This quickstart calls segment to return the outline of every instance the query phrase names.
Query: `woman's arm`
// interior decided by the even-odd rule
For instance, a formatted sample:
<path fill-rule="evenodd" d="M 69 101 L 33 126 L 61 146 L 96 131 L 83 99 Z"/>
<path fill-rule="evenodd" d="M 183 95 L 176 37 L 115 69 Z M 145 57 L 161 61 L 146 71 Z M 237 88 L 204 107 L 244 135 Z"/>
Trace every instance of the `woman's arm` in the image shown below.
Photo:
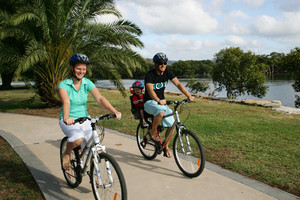
<path fill-rule="evenodd" d="M 69 118 L 70 108 L 70 101 L 67 91 L 64 89 L 60 88 L 58 91 L 59 96 L 62 103 L 63 109 L 63 121 L 68 125 L 70 125 L 74 123 L 74 118 Z"/>
<path fill-rule="evenodd" d="M 116 110 L 108 101 L 107 99 L 100 94 L 99 90 L 95 87 L 91 90 L 91 93 L 96 101 L 99 105 L 102 105 L 111 112 L 115 114 L 116 114 L 116 118 L 120 120 L 121 118 L 121 113 Z"/>

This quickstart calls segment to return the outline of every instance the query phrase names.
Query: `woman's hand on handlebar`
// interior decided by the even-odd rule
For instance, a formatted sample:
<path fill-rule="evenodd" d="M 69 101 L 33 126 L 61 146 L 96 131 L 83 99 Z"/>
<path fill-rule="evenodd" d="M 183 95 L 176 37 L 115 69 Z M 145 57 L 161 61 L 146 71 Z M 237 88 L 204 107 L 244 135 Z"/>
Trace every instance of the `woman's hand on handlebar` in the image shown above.
<path fill-rule="evenodd" d="M 74 118 L 70 117 L 72 118 L 67 118 L 63 120 L 66 125 L 70 125 L 74 124 Z"/>
<path fill-rule="evenodd" d="M 122 115 L 121 113 L 117 111 L 118 112 L 113 113 L 115 114 L 117 119 L 120 120 Z"/>

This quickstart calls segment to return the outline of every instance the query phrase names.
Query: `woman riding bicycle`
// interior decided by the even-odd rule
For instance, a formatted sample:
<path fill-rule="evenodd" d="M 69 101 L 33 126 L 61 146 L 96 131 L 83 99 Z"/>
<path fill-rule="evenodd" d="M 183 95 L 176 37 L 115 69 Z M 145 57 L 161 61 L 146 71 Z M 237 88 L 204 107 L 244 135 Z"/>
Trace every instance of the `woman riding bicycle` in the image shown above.
<path fill-rule="evenodd" d="M 59 123 L 61 128 L 64 133 L 68 138 L 67 148 L 62 159 L 63 165 L 64 170 L 70 170 L 70 156 L 73 149 L 78 146 L 84 141 L 88 141 L 92 134 L 91 122 L 88 120 L 81 124 L 74 124 L 74 120 L 78 118 L 84 117 L 88 117 L 89 115 L 87 111 L 87 104 L 88 92 L 90 92 L 98 104 L 101 104 L 111 112 L 115 114 L 117 119 L 121 120 L 121 113 L 116 110 L 100 93 L 94 84 L 88 79 L 83 76 L 86 74 L 86 68 L 90 63 L 89 59 L 85 54 L 77 53 L 72 55 L 69 61 L 70 67 L 70 77 L 64 80 L 59 84 L 58 88 L 58 92 L 62 105 L 59 118 L 60 119 Z"/>
<path fill-rule="evenodd" d="M 174 122 L 173 116 L 167 117 L 163 119 L 163 117 L 172 113 L 172 110 L 166 105 L 166 101 L 164 95 L 164 91 L 168 80 L 171 80 L 174 85 L 186 96 L 192 101 L 194 101 L 194 97 L 190 94 L 180 82 L 177 77 L 173 73 L 173 72 L 167 69 L 167 65 L 168 57 L 163 53 L 157 53 L 153 58 L 154 66 L 155 64 L 155 69 L 151 70 L 145 74 L 145 84 L 146 86 L 144 98 L 144 108 L 146 112 L 154 116 L 151 132 L 152 139 L 159 142 L 159 138 L 157 134 L 157 128 L 161 121 L 164 127 L 168 127 L 166 132 L 166 136 L 170 134 L 173 135 L 174 129 L 171 133 L 171 127 Z M 169 144 L 171 137 L 167 142 L 166 140 L 166 145 L 165 154 L 168 158 L 171 157 L 171 152 L 169 148 Z"/>

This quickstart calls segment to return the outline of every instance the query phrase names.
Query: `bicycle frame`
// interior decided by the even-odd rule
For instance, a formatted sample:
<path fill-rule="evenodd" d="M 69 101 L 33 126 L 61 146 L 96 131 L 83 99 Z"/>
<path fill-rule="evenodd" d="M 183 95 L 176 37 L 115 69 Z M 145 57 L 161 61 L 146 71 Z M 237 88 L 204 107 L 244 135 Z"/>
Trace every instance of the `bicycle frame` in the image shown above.
<path fill-rule="evenodd" d="M 170 114 L 163 117 L 164 118 L 175 115 L 175 120 L 172 126 L 171 125 L 171 129 L 169 133 L 172 133 L 176 127 L 176 129 L 178 134 L 181 136 L 180 134 L 181 131 L 179 127 L 185 128 L 185 125 L 184 124 L 180 122 L 179 114 L 177 110 L 177 109 L 180 104 L 176 104 L 174 107 L 173 113 Z M 166 141 L 167 141 L 174 135 L 168 134 L 164 140 L 164 142 L 163 140 L 161 144 L 163 149 L 164 148 L 165 148 Z M 182 140 L 180 139 L 181 146 L 183 147 L 182 144 Z M 158 132 L 159 134 L 160 136 L 160 132 Z"/>
<path fill-rule="evenodd" d="M 168 156 L 167 153 L 167 143 L 169 143 L 176 128 L 176 133 L 174 134 L 173 147 L 173 154 L 177 165 L 184 175 L 191 178 L 199 176 L 203 171 L 205 164 L 205 157 L 203 148 L 201 143 L 197 135 L 188 129 L 183 122 L 180 121 L 178 107 L 182 104 L 184 104 L 191 101 L 187 99 L 181 101 L 167 101 L 167 105 L 175 104 L 174 108 L 171 114 L 166 115 L 163 118 L 174 116 L 175 120 L 171 127 L 169 127 L 162 142 L 162 138 L 161 133 L 164 130 L 161 127 L 161 123 L 157 128 L 157 132 L 160 140 L 157 143 L 151 136 L 151 132 L 152 126 L 147 127 L 143 127 L 141 123 L 138 125 L 136 137 L 139 150 L 144 157 L 149 160 L 153 160 L 159 154 L 164 152 L 164 156 Z M 152 123 L 148 120 L 149 124 Z"/>
<path fill-rule="evenodd" d="M 85 146 L 82 151 L 79 155 L 81 169 L 81 173 L 82 175 L 86 175 L 91 158 L 93 158 L 93 160 L 96 171 L 97 176 L 98 184 L 105 188 L 110 186 L 113 182 L 113 180 L 110 169 L 109 163 L 107 160 L 106 165 L 106 166 L 108 173 L 110 184 L 108 185 L 103 185 L 102 181 L 101 180 L 100 172 L 97 164 L 99 159 L 97 158 L 99 157 L 98 153 L 101 152 L 106 152 L 106 147 L 103 145 L 101 145 L 101 142 L 97 143 L 95 141 L 99 140 L 98 135 L 96 128 L 96 119 L 92 119 L 91 121 L 92 131 L 92 135 Z M 87 151 L 88 151 L 88 154 L 86 158 L 85 163 L 83 166 L 82 163 L 81 163 Z M 101 130 L 104 131 L 104 130 L 105 129 Z"/>

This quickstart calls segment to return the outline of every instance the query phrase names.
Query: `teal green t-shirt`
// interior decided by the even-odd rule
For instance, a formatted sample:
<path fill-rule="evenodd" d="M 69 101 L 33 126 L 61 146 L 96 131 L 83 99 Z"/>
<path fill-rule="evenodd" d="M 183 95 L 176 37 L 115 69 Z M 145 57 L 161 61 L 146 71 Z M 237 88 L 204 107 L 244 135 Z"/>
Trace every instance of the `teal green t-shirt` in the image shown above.
<path fill-rule="evenodd" d="M 82 117 L 86 117 L 89 115 L 87 111 L 87 105 L 86 105 L 88 97 L 88 92 L 92 90 L 95 86 L 93 82 L 88 79 L 84 77 L 81 84 L 79 91 L 77 91 L 73 83 L 73 82 L 72 78 L 68 78 L 64 80 L 59 84 L 58 89 L 64 89 L 67 91 L 70 101 L 70 110 L 69 117 L 73 117 L 75 119 Z M 63 108 L 61 107 L 59 119 L 63 119 Z"/>

